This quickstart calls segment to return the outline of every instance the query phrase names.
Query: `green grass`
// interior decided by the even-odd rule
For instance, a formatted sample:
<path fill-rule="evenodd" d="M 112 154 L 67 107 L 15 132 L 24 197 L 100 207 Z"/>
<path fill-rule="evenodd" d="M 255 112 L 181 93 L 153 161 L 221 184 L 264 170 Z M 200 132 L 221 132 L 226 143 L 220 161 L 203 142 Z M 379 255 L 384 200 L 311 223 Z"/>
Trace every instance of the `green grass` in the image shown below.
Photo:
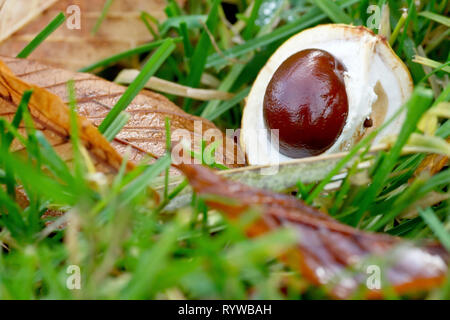
<path fill-rule="evenodd" d="M 435 21 L 444 25 L 447 27 L 450 27 L 450 18 L 446 17 L 436 13 L 430 12 L 421 12 L 420 15 L 429 19 Z"/>
<path fill-rule="evenodd" d="M 127 89 L 99 126 L 99 131 L 103 133 L 108 129 L 121 112 L 126 108 L 144 87 L 151 77 L 155 74 L 158 69 L 170 55 L 175 48 L 174 40 L 170 39 L 166 39 L 143 67 L 140 73 Z"/>
<path fill-rule="evenodd" d="M 203 199 L 194 195 L 190 204 L 176 211 L 166 211 L 167 205 L 189 185 L 186 179 L 173 189 L 169 189 L 168 170 L 172 161 L 167 154 L 151 165 L 140 164 L 131 171 L 125 170 L 126 154 L 119 172 L 112 178 L 90 170 L 82 153 L 75 120 L 76 98 L 72 81 L 68 86 L 72 125 L 70 132 L 75 160 L 69 165 L 59 157 L 41 132 L 34 129 L 27 106 L 33 92 L 26 92 L 11 122 L 0 120 L 0 299 L 169 299 L 180 298 L 203 299 L 318 299 L 326 297 L 318 288 L 308 286 L 303 289 L 303 277 L 273 258 L 296 242 L 292 230 L 283 229 L 250 241 L 245 233 L 245 227 L 258 216 L 258 212 L 250 211 L 234 224 L 218 212 L 209 211 Z M 447 166 L 432 178 L 425 173 L 416 177 L 414 173 L 425 156 L 426 136 L 415 154 L 401 154 L 411 135 L 420 133 L 416 125 L 428 108 L 450 100 L 450 87 L 447 81 L 450 43 L 443 27 L 448 24 L 448 1 L 427 1 L 416 7 L 416 1 L 373 1 L 365 0 L 315 1 L 283 1 L 273 0 L 237 1 L 239 11 L 237 28 L 233 31 L 227 22 L 219 0 L 191 1 L 181 8 L 170 0 L 165 10 L 168 20 L 158 23 L 149 13 L 143 12 L 141 17 L 155 41 L 112 56 L 81 69 L 86 72 L 98 71 L 108 79 L 110 67 L 121 68 L 123 61 L 132 56 L 138 57 L 142 63 L 142 71 L 111 111 L 100 127 L 106 138 L 112 140 L 128 120 L 126 108 L 152 75 L 196 87 L 207 87 L 202 79 L 205 73 L 215 80 L 208 80 L 208 86 L 236 94 L 231 100 L 205 102 L 173 96 L 167 97 L 191 113 L 212 120 L 222 129 L 239 127 L 245 99 L 259 71 L 280 44 L 295 33 L 321 23 L 340 22 L 364 25 L 369 17 L 368 5 L 388 3 L 393 36 L 390 40 L 394 50 L 410 69 L 416 86 L 412 99 L 403 107 L 407 120 L 391 149 L 369 156 L 367 152 L 377 132 L 364 139 L 322 180 L 309 184 L 298 182 L 297 197 L 329 213 L 338 220 L 365 230 L 382 232 L 413 240 L 436 239 L 449 248 L 450 200 L 418 206 L 434 194 L 449 193 L 450 172 Z M 20 57 L 26 57 L 65 20 L 59 16 L 24 49 Z M 66 289 L 67 270 L 71 264 L 81 267 L 82 290 Z M 324 190 L 333 177 L 355 159 L 340 189 L 333 191 Z M 450 299 L 450 281 L 445 286 L 419 298 Z M 150 184 L 164 176 L 164 195 L 157 205 Z M 29 198 L 29 205 L 22 209 L 15 200 L 15 187 L 22 185 Z M 440 117 L 435 137 L 446 138 L 450 135 L 450 121 Z M 421 46 L 426 54 L 427 71 L 413 59 Z M 227 169 L 213 162 L 213 147 L 210 154 L 194 155 L 215 168 Z M 26 155 L 10 152 L 13 139 L 26 146 Z M 370 158 L 374 163 L 367 169 L 358 169 L 357 162 Z M 282 9 L 266 14 L 263 9 L 271 1 Z M 48 208 L 66 213 L 61 217 L 43 216 Z M 169 138 L 172 124 L 166 119 L 166 133 Z M 403 213 L 415 211 L 415 216 L 403 219 Z M 437 84 L 437 92 L 431 90 L 430 80 Z M 408 16 L 402 15 L 401 8 L 409 8 Z M 17 129 L 22 122 L 26 124 L 27 130 Z M 171 149 L 170 139 L 166 139 L 166 149 Z M 361 175 L 369 183 L 359 184 Z"/>
<path fill-rule="evenodd" d="M 17 56 L 19 58 L 26 58 L 46 39 L 59 27 L 64 23 L 66 19 L 65 15 L 61 12 L 27 45 Z"/>
<path fill-rule="evenodd" d="M 100 30 L 101 25 L 106 17 L 110 8 L 114 1 L 115 0 L 106 0 L 100 16 L 97 20 L 95 25 L 91 32 L 93 36 L 94 35 L 98 32 L 99 28 Z"/>
<path fill-rule="evenodd" d="M 164 40 L 158 40 L 126 51 L 112 56 L 105 59 L 97 62 L 89 66 L 81 68 L 79 71 L 82 72 L 88 72 L 93 71 L 99 68 L 106 67 L 125 59 L 134 56 L 144 53 L 146 53 L 158 47 L 163 44 Z M 174 38 L 173 41 L 178 42 L 181 38 Z"/>

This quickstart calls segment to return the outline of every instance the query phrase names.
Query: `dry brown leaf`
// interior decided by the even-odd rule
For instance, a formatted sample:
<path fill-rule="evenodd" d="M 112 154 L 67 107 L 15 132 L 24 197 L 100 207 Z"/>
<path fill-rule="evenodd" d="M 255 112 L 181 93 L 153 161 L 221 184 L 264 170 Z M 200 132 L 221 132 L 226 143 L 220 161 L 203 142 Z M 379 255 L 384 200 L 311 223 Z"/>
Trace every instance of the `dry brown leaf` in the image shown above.
<path fill-rule="evenodd" d="M 367 285 L 373 272 L 368 273 L 367 267 L 372 266 L 379 269 L 380 274 L 397 293 L 408 293 L 431 289 L 443 283 L 448 275 L 449 253 L 440 244 L 434 243 L 419 244 L 389 235 L 365 232 L 340 223 L 327 215 L 305 204 L 294 197 L 254 188 L 222 178 L 203 166 L 183 165 L 180 168 L 187 177 L 192 187 L 198 194 L 202 194 L 210 207 L 222 211 L 233 220 L 253 206 L 262 211 L 261 217 L 246 229 L 247 233 L 252 238 L 281 227 L 292 227 L 299 235 L 296 248 L 287 252 L 282 258 L 293 268 L 300 271 L 304 277 L 314 284 L 326 286 L 332 295 L 338 298 L 350 298 L 359 288 L 365 288 L 369 298 L 380 298 L 384 292 L 378 288 Z M 381 289 L 387 284 L 381 282 Z M 371 257 L 376 260 L 367 261 Z"/>
<path fill-rule="evenodd" d="M 95 36 L 90 33 L 101 13 L 106 0 L 4 0 L 0 0 L 0 55 L 15 56 L 60 12 L 66 13 L 70 5 L 78 5 L 81 10 L 81 29 L 69 29 L 67 24 L 62 25 L 42 44 L 33 52 L 30 58 L 55 66 L 71 70 L 76 70 L 112 55 L 135 47 L 153 39 L 140 17 L 141 11 L 146 11 L 159 20 L 165 19 L 164 8 L 167 3 L 163 0 L 126 0 L 114 1 L 106 18 Z M 178 1 L 183 4 L 184 0 Z"/>
<path fill-rule="evenodd" d="M 129 156 L 130 161 L 136 163 L 140 161 L 147 155 L 157 158 L 161 156 L 166 152 L 165 131 L 165 118 L 168 117 L 171 121 L 171 130 L 183 129 L 190 134 L 192 142 L 195 134 L 197 140 L 201 141 L 203 133 L 209 129 L 214 129 L 220 133 L 212 122 L 186 113 L 163 96 L 149 91 L 144 91 L 136 97 L 126 110 L 131 116 L 129 121 L 111 144 L 117 150 L 119 154 L 124 155 L 129 146 L 131 152 Z M 90 74 L 80 73 L 54 68 L 40 63 L 28 60 L 4 57 L 0 57 L 8 66 L 17 77 L 26 82 L 44 89 L 61 98 L 64 103 L 68 103 L 68 97 L 66 87 L 67 82 L 73 79 L 75 83 L 78 111 L 80 115 L 90 120 L 94 125 L 98 126 L 125 91 L 125 87 L 107 81 Z M 219 152 L 216 157 L 217 161 L 223 163 L 229 159 L 234 159 L 234 153 L 230 152 L 225 157 Z M 196 124 L 202 127 L 202 134 L 193 132 Z M 231 139 L 220 137 L 226 140 L 226 144 L 234 147 L 235 143 Z M 174 143 L 178 142 L 174 136 Z"/>
<path fill-rule="evenodd" d="M 36 17 L 41 14 L 41 12 L 45 10 L 55 3 L 58 0 L 16 0 L 12 1 L 8 0 L 0 0 L 0 42 L 6 39 Z"/>
<path fill-rule="evenodd" d="M 433 154 L 431 154 L 426 157 L 422 162 L 415 172 L 413 177 L 412 177 L 410 181 L 412 182 L 415 178 L 422 174 L 428 174 L 432 176 L 438 173 L 448 164 L 449 158 L 443 155 Z M 450 143 L 450 137 L 449 137 L 445 140 Z"/>
<path fill-rule="evenodd" d="M 70 119 L 69 110 L 65 103 L 57 96 L 42 88 L 24 81 L 15 76 L 5 63 L 0 60 L 0 116 L 8 120 L 12 120 L 22 97 L 23 93 L 28 90 L 34 90 L 28 106 L 36 128 L 44 133 L 46 137 L 61 157 L 67 161 L 72 160 L 72 147 L 70 141 Z M 96 166 L 98 170 L 106 173 L 115 172 L 120 167 L 122 160 L 121 156 L 117 152 L 89 121 L 84 117 L 79 116 L 78 119 L 80 139 L 93 158 Z M 24 146 L 21 145 L 18 140 L 14 140 L 12 146 L 12 150 L 18 152 L 24 150 Z M 23 124 L 19 127 L 19 131 L 24 135 L 26 130 Z"/>

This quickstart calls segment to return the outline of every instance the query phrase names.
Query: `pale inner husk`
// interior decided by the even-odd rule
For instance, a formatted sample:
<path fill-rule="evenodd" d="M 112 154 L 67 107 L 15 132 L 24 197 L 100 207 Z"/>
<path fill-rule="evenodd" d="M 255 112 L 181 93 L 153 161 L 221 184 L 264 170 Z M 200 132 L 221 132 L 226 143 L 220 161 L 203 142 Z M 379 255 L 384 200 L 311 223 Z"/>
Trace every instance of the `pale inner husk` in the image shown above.
<path fill-rule="evenodd" d="M 258 76 L 254 84 L 245 109 L 242 122 L 241 142 L 245 149 L 249 164 L 275 164 L 293 159 L 279 153 L 277 141 L 268 134 L 264 134 L 265 126 L 263 115 L 263 104 L 265 91 L 274 73 L 285 60 L 292 55 L 304 49 L 315 48 L 324 50 L 332 54 L 346 67 L 345 82 L 349 105 L 348 116 L 342 133 L 336 141 L 325 153 L 332 153 L 348 150 L 368 131 L 362 126 L 366 118 L 378 116 L 373 123 L 377 125 L 393 116 L 398 109 L 410 96 L 412 89 L 412 83 L 408 70 L 382 39 L 365 29 L 342 25 L 324 25 L 303 32 L 293 37 L 283 44 L 273 55 Z M 375 144 L 388 134 L 397 134 L 405 117 L 399 117 L 377 137 Z M 378 83 L 378 93 L 383 92 L 382 96 L 378 97 L 375 90 Z M 376 111 L 372 108 L 383 108 Z M 378 118 L 383 115 L 383 119 Z"/>

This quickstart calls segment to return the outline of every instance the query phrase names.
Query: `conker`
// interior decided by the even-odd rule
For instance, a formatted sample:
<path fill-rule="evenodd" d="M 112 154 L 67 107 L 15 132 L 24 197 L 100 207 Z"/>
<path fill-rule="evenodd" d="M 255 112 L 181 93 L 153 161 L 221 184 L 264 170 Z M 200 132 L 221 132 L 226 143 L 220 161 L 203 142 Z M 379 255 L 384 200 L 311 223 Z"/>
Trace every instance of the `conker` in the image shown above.
<path fill-rule="evenodd" d="M 348 113 L 348 100 L 343 76 L 345 68 L 334 56 L 324 50 L 316 49 L 307 49 L 294 54 L 284 61 L 275 72 L 266 89 L 263 107 L 264 120 L 268 128 L 279 130 L 280 153 L 292 158 L 299 158 L 318 155 L 324 152 L 334 144 L 344 128 Z"/>

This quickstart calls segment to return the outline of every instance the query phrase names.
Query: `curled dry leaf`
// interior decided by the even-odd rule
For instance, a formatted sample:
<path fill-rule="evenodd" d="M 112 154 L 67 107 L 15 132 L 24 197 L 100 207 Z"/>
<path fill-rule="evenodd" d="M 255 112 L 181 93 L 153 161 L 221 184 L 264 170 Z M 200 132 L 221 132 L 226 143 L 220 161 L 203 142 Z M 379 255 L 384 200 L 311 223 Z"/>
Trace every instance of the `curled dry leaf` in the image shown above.
<path fill-rule="evenodd" d="M 369 285 L 367 269 L 371 264 L 380 269 L 380 274 L 397 293 L 406 293 L 430 289 L 439 285 L 444 281 L 448 272 L 449 254 L 441 245 L 434 243 L 419 245 L 392 236 L 361 231 L 340 223 L 330 217 L 290 196 L 260 190 L 227 180 L 200 166 L 184 165 L 179 167 L 188 178 L 194 190 L 202 195 L 215 195 L 215 197 L 205 197 L 209 206 L 222 211 L 233 219 L 249 208 L 256 207 L 262 211 L 260 218 L 247 229 L 248 236 L 255 237 L 279 227 L 291 227 L 299 233 L 297 248 L 289 251 L 282 257 L 291 267 L 300 271 L 304 277 L 314 284 L 323 285 L 330 290 L 330 294 L 338 298 L 348 298 L 360 288 L 366 288 L 369 297 L 374 298 L 383 296 L 383 291 Z"/>
<path fill-rule="evenodd" d="M 13 119 L 24 92 L 28 90 L 34 90 L 29 103 L 29 109 L 36 128 L 44 133 L 47 139 L 52 145 L 56 151 L 64 160 L 68 161 L 72 160 L 72 147 L 70 141 L 70 116 L 68 107 L 58 96 L 38 86 L 26 82 L 16 77 L 4 62 L 0 60 L 0 117 L 5 118 L 10 121 Z M 99 132 L 85 117 L 79 116 L 78 121 L 80 138 L 83 144 L 93 157 L 97 170 L 108 173 L 117 171 L 121 164 L 122 158 L 117 152 Z M 18 152 L 23 151 L 24 147 L 15 139 L 12 144 L 12 150 Z M 19 132 L 25 134 L 25 128 L 23 122 L 19 128 Z"/>
<path fill-rule="evenodd" d="M 162 21 L 165 17 L 164 11 L 165 1 L 155 0 L 122 0 L 113 2 L 98 32 L 93 36 L 91 32 L 101 14 L 105 0 L 0 0 L 0 55 L 15 56 L 61 11 L 67 14 L 68 18 L 67 23 L 59 28 L 42 44 L 32 53 L 31 58 L 56 66 L 71 70 L 76 70 L 112 55 L 135 47 L 152 40 L 152 35 L 140 18 L 141 11 L 145 11 Z M 80 9 L 79 14 L 73 9 L 74 4 Z M 76 25 L 78 19 L 79 23 L 79 29 Z M 183 0 L 177 1 L 182 4 Z"/>
<path fill-rule="evenodd" d="M 235 153 L 237 149 L 233 140 L 224 136 L 215 126 L 212 122 L 186 113 L 166 98 L 158 94 L 148 91 L 144 91 L 133 100 L 126 110 L 130 115 L 130 120 L 111 143 L 120 155 L 124 155 L 129 150 L 129 161 L 136 163 L 143 160 L 146 155 L 155 158 L 164 155 L 166 151 L 165 122 L 166 117 L 170 119 L 173 144 L 178 143 L 183 135 L 190 141 L 200 144 L 203 138 L 207 139 L 208 132 L 216 134 L 211 138 L 224 140 L 224 153 L 218 147 L 215 161 L 235 167 Z M 73 79 L 75 83 L 78 113 L 89 120 L 96 126 L 100 124 L 125 91 L 125 87 L 107 81 L 90 74 L 79 73 L 50 67 L 40 63 L 28 60 L 4 57 L 0 57 L 20 80 L 20 82 L 30 83 L 34 87 L 39 87 L 41 91 L 48 95 L 57 96 L 61 99 L 63 104 L 68 104 L 67 82 Z"/>

